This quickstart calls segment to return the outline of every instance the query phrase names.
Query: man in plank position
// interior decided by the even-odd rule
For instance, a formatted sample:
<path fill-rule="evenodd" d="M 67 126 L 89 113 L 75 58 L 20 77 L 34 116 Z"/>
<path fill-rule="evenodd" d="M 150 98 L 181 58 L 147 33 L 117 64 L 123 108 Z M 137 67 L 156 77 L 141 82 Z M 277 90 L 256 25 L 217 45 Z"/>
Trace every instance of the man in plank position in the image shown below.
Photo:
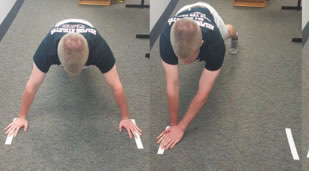
<path fill-rule="evenodd" d="M 125 127 L 131 139 L 132 135 L 136 136 L 134 132 L 137 132 L 140 136 L 142 131 L 129 118 L 128 107 L 124 90 L 119 78 L 119 76 L 116 68 L 115 59 L 109 46 L 92 24 L 85 20 L 77 19 L 69 19 L 58 22 L 50 31 L 39 46 L 33 58 L 34 60 L 33 69 L 24 91 L 20 108 L 18 118 L 5 128 L 5 133 L 16 136 L 20 128 L 24 127 L 24 131 L 26 131 L 28 127 L 27 114 L 36 94 L 48 71 L 51 65 L 55 64 L 63 66 L 65 72 L 72 76 L 80 73 L 82 69 L 86 66 L 94 65 L 98 67 L 103 74 L 105 80 L 111 89 L 113 93 L 116 102 L 120 110 L 121 116 L 121 120 L 119 126 L 119 130 L 121 133 L 122 128 Z"/>
<path fill-rule="evenodd" d="M 175 16 L 169 19 L 165 27 L 160 36 L 160 54 L 166 78 L 166 88 L 168 100 L 168 110 L 170 117 L 170 128 L 162 132 L 157 138 L 157 143 L 161 143 L 161 147 L 165 149 L 172 148 L 181 140 L 187 127 L 206 102 L 208 97 L 222 66 L 225 54 L 225 47 L 224 40 L 231 38 L 231 47 L 229 50 L 230 54 L 236 54 L 238 51 L 237 44 L 238 38 L 238 34 L 233 26 L 229 24 L 225 25 L 222 19 L 213 7 L 206 3 L 202 2 L 197 3 L 185 6 L 179 10 Z M 199 88 L 188 109 L 183 118 L 178 123 L 179 93 L 179 82 L 178 59 L 182 60 L 186 64 L 190 64 L 195 61 L 205 61 L 206 65 L 200 77 L 199 84 Z"/>

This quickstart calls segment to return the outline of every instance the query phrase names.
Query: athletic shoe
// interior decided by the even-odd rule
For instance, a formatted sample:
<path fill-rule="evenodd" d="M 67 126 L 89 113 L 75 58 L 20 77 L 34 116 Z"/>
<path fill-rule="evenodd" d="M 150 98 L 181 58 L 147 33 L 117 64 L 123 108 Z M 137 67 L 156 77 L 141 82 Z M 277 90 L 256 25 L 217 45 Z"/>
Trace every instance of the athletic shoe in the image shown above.
<path fill-rule="evenodd" d="M 238 49 L 238 39 L 231 39 L 231 45 L 229 51 L 230 54 L 233 55 L 237 54 L 239 50 Z"/>

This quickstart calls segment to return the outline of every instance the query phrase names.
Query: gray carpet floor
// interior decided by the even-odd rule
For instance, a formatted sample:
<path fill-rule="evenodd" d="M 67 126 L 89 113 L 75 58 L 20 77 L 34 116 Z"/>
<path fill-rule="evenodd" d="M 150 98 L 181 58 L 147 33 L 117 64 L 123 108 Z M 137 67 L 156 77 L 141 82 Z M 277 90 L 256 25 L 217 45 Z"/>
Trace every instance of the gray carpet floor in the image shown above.
<path fill-rule="evenodd" d="M 129 139 L 126 132 L 118 133 L 120 114 L 110 91 L 98 69 L 94 67 L 86 70 L 76 77 L 69 77 L 57 66 L 52 67 L 43 83 L 29 112 L 29 129 L 25 134 L 22 130 L 11 146 L 4 145 L 6 135 L 0 136 L 0 170 L 146 170 L 208 170 L 243 170 L 247 171 L 264 170 L 280 170 L 294 171 L 301 169 L 301 162 L 292 159 L 284 128 L 291 128 L 301 160 L 305 162 L 307 141 L 301 141 L 301 117 L 301 102 L 306 96 L 301 97 L 301 45 L 290 42 L 292 37 L 300 37 L 301 15 L 300 11 L 280 11 L 281 5 L 295 5 L 295 2 L 275 0 L 269 1 L 265 9 L 231 7 L 233 2 L 225 0 L 209 0 L 226 22 L 234 25 L 239 32 L 240 53 L 234 56 L 226 54 L 224 65 L 206 105 L 190 125 L 182 141 L 171 150 L 165 151 L 165 155 L 156 155 L 158 146 L 155 142 L 155 138 L 169 122 L 165 89 L 165 79 L 159 56 L 158 41 L 152 51 L 150 60 L 143 58 L 149 47 L 149 40 L 135 40 L 135 34 L 149 32 L 149 9 L 126 9 L 123 4 L 114 4 L 110 7 L 92 6 L 81 6 L 72 0 L 65 1 L 57 0 L 51 1 L 33 0 L 25 1 L 16 18 L 0 44 L 0 74 L 0 92 L 1 98 L 0 127 L 4 128 L 17 115 L 23 90 L 32 68 L 32 57 L 37 47 L 50 28 L 60 20 L 68 18 L 83 18 L 93 23 L 110 46 L 116 58 L 118 70 L 123 85 L 126 91 L 131 116 L 143 130 L 142 139 L 145 149 L 137 150 L 134 140 Z M 181 76 L 180 95 L 180 115 L 183 115 L 197 90 L 199 76 L 203 68 L 203 63 L 195 63 L 188 66 L 180 65 Z M 195 2 L 192 0 L 180 0 L 174 12 L 184 5 Z M 303 169 L 309 168 L 303 164 Z M 226 41 L 228 48 L 230 42 Z M 303 128 L 305 123 L 303 118 Z"/>
<path fill-rule="evenodd" d="M 301 132 L 301 44 L 291 43 L 291 37 L 301 37 L 301 11 L 281 11 L 281 5 L 295 5 L 296 2 L 274 0 L 268 1 L 267 8 L 232 7 L 232 1 L 222 0 L 209 0 L 208 3 L 215 7 L 225 22 L 235 26 L 239 33 L 239 46 L 240 52 L 234 56 L 226 54 L 224 64 L 207 103 L 189 126 L 181 142 L 172 149 L 167 151 L 161 156 L 151 153 L 151 161 L 150 166 L 151 170 L 220 170 L 224 171 L 229 170 L 233 171 L 237 170 L 252 171 L 261 170 L 296 171 L 301 169 L 301 162 L 293 160 L 287 140 L 285 128 L 291 128 L 294 138 L 301 159 L 305 158 L 306 154 L 300 150 L 301 140 L 300 136 Z M 165 90 L 165 78 L 159 55 L 159 40 L 151 51 L 151 69 L 150 104 L 151 132 L 150 151 L 155 151 L 159 148 L 155 141 L 155 137 L 160 134 L 169 123 L 169 118 L 167 108 L 167 100 Z M 204 63 L 195 63 L 187 66 L 180 64 L 180 118 L 183 116 L 198 88 L 198 82 Z M 173 14 L 184 5 L 196 2 L 192 0 L 180 0 Z M 227 49 L 231 41 L 226 41 Z"/>
<path fill-rule="evenodd" d="M 1 98 L 0 127 L 4 128 L 16 117 L 19 109 L 22 93 L 31 71 L 33 62 L 32 57 L 39 44 L 51 27 L 61 20 L 69 18 L 81 18 L 90 21 L 99 31 L 110 46 L 116 59 L 118 71 L 127 96 L 131 118 L 134 118 L 144 133 L 142 139 L 145 150 L 138 150 L 134 141 L 129 139 L 126 131 L 118 133 L 118 126 L 120 119 L 120 113 L 115 103 L 111 92 L 104 80 L 103 76 L 97 68 L 93 67 L 83 71 L 79 76 L 70 77 L 59 67 L 53 66 L 48 73 L 42 85 L 28 114 L 29 128 L 27 132 L 21 131 L 18 137 L 14 138 L 11 146 L 4 145 L 6 137 L 3 133 L 0 137 L 0 141 L 4 143 L 0 146 L 0 171 L 15 170 L 96 170 L 149 170 L 149 159 L 144 157 L 149 151 L 149 79 L 148 75 L 149 60 L 144 58 L 145 53 L 149 51 L 149 41 L 135 39 L 135 33 L 149 33 L 149 9 L 131 9 L 125 8 L 124 4 L 114 3 L 111 7 L 95 6 L 80 6 L 77 1 L 70 0 L 66 1 L 58 0 L 49 1 L 34 0 L 25 1 L 12 25 L 0 44 L 0 57 L 2 61 L 0 65 L 0 92 Z"/>

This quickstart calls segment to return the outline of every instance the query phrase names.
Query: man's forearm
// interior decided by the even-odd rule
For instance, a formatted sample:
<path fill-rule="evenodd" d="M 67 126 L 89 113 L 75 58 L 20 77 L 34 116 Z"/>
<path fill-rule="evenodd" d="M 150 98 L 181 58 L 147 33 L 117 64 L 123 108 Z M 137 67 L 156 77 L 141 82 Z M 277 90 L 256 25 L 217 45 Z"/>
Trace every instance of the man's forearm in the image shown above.
<path fill-rule="evenodd" d="M 129 119 L 128 105 L 127 102 L 124 90 L 123 88 L 119 88 L 119 89 L 113 91 L 113 94 L 116 102 L 121 114 L 121 119 Z"/>
<path fill-rule="evenodd" d="M 186 129 L 191 122 L 200 110 L 205 104 L 207 100 L 208 96 L 209 95 L 202 97 L 201 96 L 197 94 L 193 99 L 185 115 L 181 121 L 180 120 L 179 125 L 183 130 L 187 130 Z"/>
<path fill-rule="evenodd" d="M 193 119 L 204 105 L 206 102 L 214 84 L 216 79 L 220 72 L 220 69 L 215 71 L 210 71 L 206 69 L 204 69 L 199 82 L 199 89 L 197 93 L 193 99 L 185 115 L 178 125 L 184 130 L 185 130 Z"/>
<path fill-rule="evenodd" d="M 24 90 L 22 98 L 21 106 L 19 112 L 19 117 L 26 119 L 27 118 L 27 114 L 31 105 L 33 102 L 37 89 L 38 88 L 31 87 L 31 86 L 27 84 L 25 89 Z"/>
<path fill-rule="evenodd" d="M 168 110 L 170 117 L 170 125 L 173 126 L 178 124 L 178 120 L 179 104 L 179 88 L 177 87 L 172 88 L 174 89 L 169 89 L 167 88 L 168 105 Z"/>

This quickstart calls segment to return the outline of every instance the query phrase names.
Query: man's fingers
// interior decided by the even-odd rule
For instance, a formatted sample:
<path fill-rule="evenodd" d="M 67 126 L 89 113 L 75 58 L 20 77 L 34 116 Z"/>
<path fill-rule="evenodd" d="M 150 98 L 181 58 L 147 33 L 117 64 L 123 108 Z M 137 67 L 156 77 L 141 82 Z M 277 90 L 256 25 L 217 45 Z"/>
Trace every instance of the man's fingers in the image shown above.
<path fill-rule="evenodd" d="M 127 131 L 129 135 L 130 139 L 132 139 L 132 136 L 130 131 L 129 128 L 126 128 Z"/>
<path fill-rule="evenodd" d="M 164 138 L 160 143 L 160 147 L 164 149 L 164 141 L 166 141 Z"/>
<path fill-rule="evenodd" d="M 168 136 L 163 140 L 163 145 L 164 149 L 168 149 L 166 148 L 169 143 L 170 143 L 172 139 Z"/>
<path fill-rule="evenodd" d="M 159 139 L 158 139 L 156 143 L 158 143 L 159 144 L 162 140 L 162 138 L 161 138 Z"/>
<path fill-rule="evenodd" d="M 141 133 L 142 133 L 142 130 L 136 125 L 135 124 L 136 129 Z"/>
<path fill-rule="evenodd" d="M 164 143 L 164 148 L 165 150 L 168 149 L 168 145 L 173 141 L 170 139 Z"/>
<path fill-rule="evenodd" d="M 5 129 L 6 130 L 10 128 L 8 127 L 11 127 L 13 123 L 12 121 L 12 123 L 8 125 Z"/>
<path fill-rule="evenodd" d="M 11 127 L 9 128 L 5 131 L 6 136 L 7 135 L 9 135 L 8 132 L 9 134 L 12 129 L 12 127 Z"/>
<path fill-rule="evenodd" d="M 178 142 L 179 141 L 175 141 L 171 146 L 170 148 L 173 148 Z"/>
<path fill-rule="evenodd" d="M 161 141 L 161 139 L 157 139 L 157 142 L 155 143 L 159 144 Z"/>
<path fill-rule="evenodd" d="M 171 140 L 166 144 L 164 149 L 169 149 L 170 145 L 175 141 L 173 140 Z"/>
<path fill-rule="evenodd" d="M 158 139 L 160 139 L 162 135 L 164 135 L 163 131 L 159 136 L 155 137 Z"/>
<path fill-rule="evenodd" d="M 16 137 L 20 128 L 18 128 L 15 130 L 14 137 Z"/>
<path fill-rule="evenodd" d="M 141 136 L 142 134 L 140 130 L 135 127 L 134 126 L 134 130 L 137 134 Z"/>
<path fill-rule="evenodd" d="M 166 137 L 166 135 L 165 133 L 157 142 L 158 143 L 163 142 L 161 141 L 165 139 L 164 138 Z"/>
<path fill-rule="evenodd" d="M 13 130 L 11 135 L 14 136 L 16 132 L 18 132 L 20 128 L 21 127 L 15 127 L 15 129 Z"/>
<path fill-rule="evenodd" d="M 17 129 L 14 134 L 14 139 L 17 135 L 18 133 Z"/>
<path fill-rule="evenodd" d="M 142 130 L 138 127 L 135 125 L 134 124 L 134 128 L 136 132 L 140 135 L 142 135 Z"/>
<path fill-rule="evenodd" d="M 28 124 L 27 121 L 24 127 L 24 131 L 27 131 L 28 127 Z"/>
<path fill-rule="evenodd" d="M 134 129 L 130 129 L 130 130 L 132 133 L 134 137 L 134 138 L 138 138 L 137 137 L 136 133 Z"/>
<path fill-rule="evenodd" d="M 6 134 L 10 133 L 14 127 L 15 126 L 12 126 L 8 129 L 7 130 L 5 133 Z"/>
<path fill-rule="evenodd" d="M 170 131 L 170 129 L 166 129 L 168 130 L 165 130 L 161 133 L 164 134 L 171 132 Z"/>
<path fill-rule="evenodd" d="M 167 143 L 168 145 L 168 140 L 166 139 L 164 139 L 161 144 L 162 144 L 162 148 L 165 149 L 166 149 Z"/>
<path fill-rule="evenodd" d="M 167 146 L 166 149 L 169 149 L 172 145 L 172 144 L 176 142 L 176 140 L 172 139 Z"/>
<path fill-rule="evenodd" d="M 16 127 L 12 127 L 12 129 L 10 130 L 8 135 L 10 136 L 14 136 L 15 130 L 16 132 Z"/>
<path fill-rule="evenodd" d="M 141 134 L 138 129 L 136 129 L 136 127 L 133 127 L 131 130 L 132 130 L 133 133 L 135 138 L 137 138 L 137 135 L 139 135 L 140 137 Z M 136 134 L 138 134 L 136 135 Z"/>
<path fill-rule="evenodd" d="M 157 135 L 157 139 L 160 139 L 161 137 L 162 136 L 166 133 L 170 131 L 164 130 L 158 137 Z"/>
<path fill-rule="evenodd" d="M 134 132 L 140 136 L 142 135 L 141 132 L 140 132 L 136 129 L 134 129 Z"/>
<path fill-rule="evenodd" d="M 119 132 L 123 131 L 122 130 L 122 126 L 123 125 L 119 124 Z"/>

